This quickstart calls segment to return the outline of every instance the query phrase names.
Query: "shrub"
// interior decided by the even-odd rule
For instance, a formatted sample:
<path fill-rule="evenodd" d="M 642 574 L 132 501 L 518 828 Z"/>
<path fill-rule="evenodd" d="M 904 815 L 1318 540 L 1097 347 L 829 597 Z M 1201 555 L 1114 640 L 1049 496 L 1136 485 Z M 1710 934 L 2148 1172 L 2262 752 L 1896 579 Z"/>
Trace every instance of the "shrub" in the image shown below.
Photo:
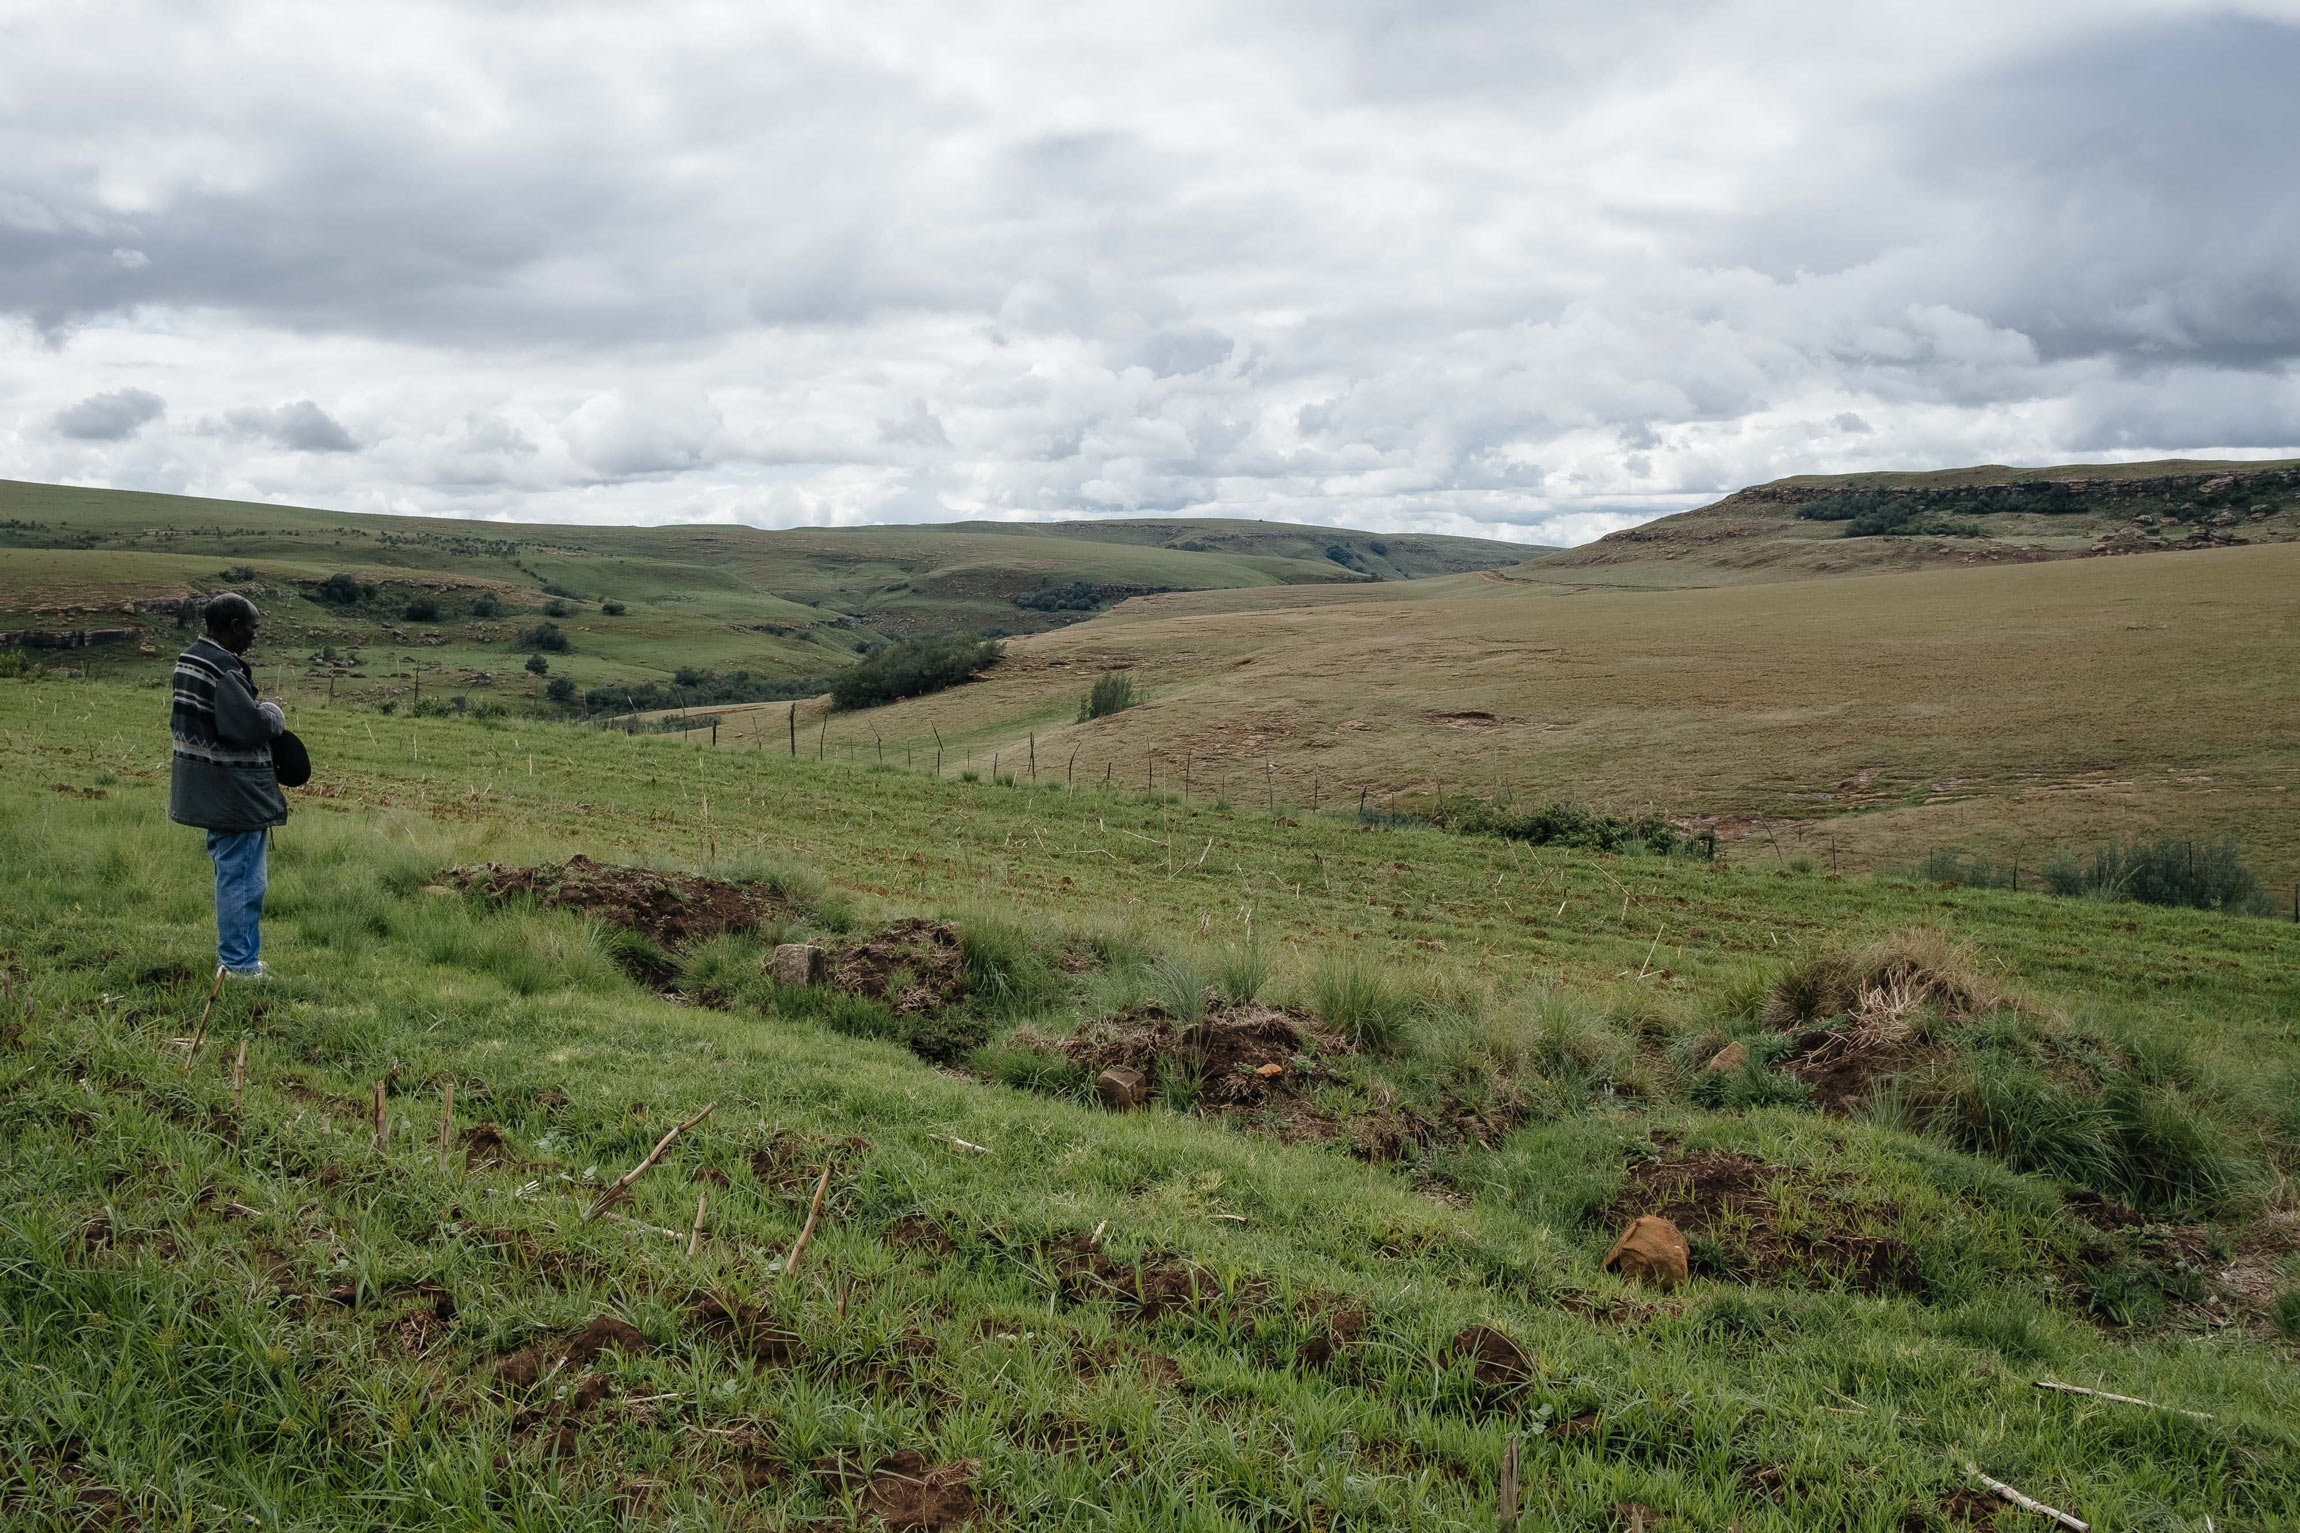
<path fill-rule="evenodd" d="M 483 591 L 472 602 L 471 613 L 474 618 L 493 619 L 501 614 L 501 601 L 493 591 Z"/>
<path fill-rule="evenodd" d="M 833 679 L 830 688 L 834 709 L 853 710 L 935 692 L 960 684 L 996 662 L 1004 651 L 1000 642 L 948 634 L 939 638 L 897 641 L 863 659 Z"/>
<path fill-rule="evenodd" d="M 558 618 L 568 616 L 571 610 L 566 601 L 555 598 L 546 602 L 543 610 L 546 616 L 553 618 Z"/>
<path fill-rule="evenodd" d="M 545 622 L 521 631 L 516 640 L 516 647 L 528 649 L 532 651 L 567 652 L 571 646 L 567 636 L 555 623 Z"/>
<path fill-rule="evenodd" d="M 2104 843 L 2086 861 L 2063 851 L 2044 870 L 2045 881 L 2054 894 L 2259 914 L 2272 914 L 2271 902 L 2231 840 L 2201 846 L 2192 840 L 2163 835 L 2153 841 L 2139 840 L 2123 845 Z"/>
<path fill-rule="evenodd" d="M 1485 802 L 1462 799 L 1429 816 L 1433 822 L 1461 834 L 1489 835 L 1536 845 L 1557 845 L 1601 852 L 1671 854 L 1695 848 L 1700 840 L 1680 837 L 1672 826 L 1655 814 L 1630 821 L 1557 802 L 1519 815 Z"/>
<path fill-rule="evenodd" d="M 1234 1006 L 1251 1005 L 1258 999 L 1269 978 L 1270 964 L 1267 946 L 1258 938 L 1225 949 L 1212 964 L 1213 983 L 1224 999 Z"/>
<path fill-rule="evenodd" d="M 1081 722 L 1111 715 L 1132 706 L 1138 701 L 1130 674 L 1122 671 L 1109 671 L 1099 676 L 1080 705 L 1078 718 Z"/>
<path fill-rule="evenodd" d="M 746 669 L 723 674 L 707 668 L 681 667 L 672 682 L 612 683 L 591 689 L 584 700 L 592 712 L 649 711 L 729 703 L 786 700 L 819 696 L 829 687 L 826 679 L 813 677 L 773 681 L 756 678 Z"/>
<path fill-rule="evenodd" d="M 436 600 L 428 596 L 419 596 L 409 601 L 402 610 L 402 617 L 405 621 L 429 623 L 439 621 L 441 608 Z"/>
<path fill-rule="evenodd" d="M 602 603 L 600 610 L 603 615 L 612 616 L 622 616 L 628 611 L 625 603 L 618 601 L 607 601 Z"/>
<path fill-rule="evenodd" d="M 36 675 L 37 667 L 23 650 L 13 649 L 0 653 L 0 679 L 23 679 Z"/>
<path fill-rule="evenodd" d="M 523 668 L 529 673 L 536 676 L 543 676 L 547 674 L 549 669 L 549 663 L 541 653 L 530 654 Z"/>
<path fill-rule="evenodd" d="M 2273 1307 L 2274 1322 L 2278 1330 L 2287 1340 L 2300 1341 L 2300 1287 L 2285 1290 L 2276 1296 Z"/>
<path fill-rule="evenodd" d="M 317 586 L 314 593 L 316 599 L 327 604 L 349 606 L 371 598 L 376 591 L 373 585 L 363 583 L 350 574 L 339 572 L 328 577 Z"/>
<path fill-rule="evenodd" d="M 545 697 L 553 703 L 564 705 L 574 703 L 577 695 L 575 684 L 571 679 L 564 677 L 550 679 L 545 690 Z"/>

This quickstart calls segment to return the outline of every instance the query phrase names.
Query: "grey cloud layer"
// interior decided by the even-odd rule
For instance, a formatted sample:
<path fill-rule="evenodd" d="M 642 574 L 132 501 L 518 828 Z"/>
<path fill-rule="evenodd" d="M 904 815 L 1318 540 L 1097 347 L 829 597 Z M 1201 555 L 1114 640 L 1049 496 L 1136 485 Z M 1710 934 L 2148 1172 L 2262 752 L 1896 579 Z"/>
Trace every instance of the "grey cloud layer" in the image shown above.
<path fill-rule="evenodd" d="M 1574 539 L 1777 473 L 2165 451 L 2300 451 L 2300 185 L 2281 164 L 2300 134 L 2300 10 L 2130 1 L 1926 7 L 1438 4 L 955 12 L 940 9 L 410 5 L 176 7 L 117 1 L 0 21 L 0 314 L 0 473 L 488 516 L 793 521 L 1186 510 Z"/>

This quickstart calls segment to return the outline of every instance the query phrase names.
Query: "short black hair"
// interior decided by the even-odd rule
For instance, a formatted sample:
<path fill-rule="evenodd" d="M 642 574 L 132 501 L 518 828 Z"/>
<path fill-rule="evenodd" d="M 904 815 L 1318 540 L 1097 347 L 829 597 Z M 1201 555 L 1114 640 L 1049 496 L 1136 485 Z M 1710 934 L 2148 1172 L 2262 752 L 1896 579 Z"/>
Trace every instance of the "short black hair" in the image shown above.
<path fill-rule="evenodd" d="M 237 593 L 225 592 L 210 598 L 204 605 L 205 628 L 210 635 L 218 634 L 237 623 L 258 618 L 260 614 L 253 602 Z"/>

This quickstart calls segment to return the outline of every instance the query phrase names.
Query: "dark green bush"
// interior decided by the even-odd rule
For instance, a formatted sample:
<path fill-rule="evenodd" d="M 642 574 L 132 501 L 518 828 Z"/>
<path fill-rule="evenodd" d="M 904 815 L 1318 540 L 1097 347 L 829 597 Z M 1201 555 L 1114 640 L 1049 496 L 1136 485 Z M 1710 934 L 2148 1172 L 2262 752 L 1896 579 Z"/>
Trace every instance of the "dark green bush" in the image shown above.
<path fill-rule="evenodd" d="M 472 602 L 471 613 L 474 618 L 492 619 L 500 615 L 502 609 L 500 600 L 493 591 L 482 591 Z"/>
<path fill-rule="evenodd" d="M 549 663 L 542 654 L 536 653 L 529 656 L 523 667 L 528 673 L 538 676 L 547 675 L 549 668 Z"/>
<path fill-rule="evenodd" d="M 627 612 L 627 606 L 621 601 L 606 601 L 601 604 L 600 610 L 603 615 L 612 616 L 621 616 Z"/>
<path fill-rule="evenodd" d="M 1002 643 L 957 634 L 928 639 L 897 641 L 867 657 L 833 679 L 830 688 L 834 709 L 853 710 L 935 692 L 960 684 L 996 662 L 1003 652 Z"/>
<path fill-rule="evenodd" d="M 1685 838 L 1656 814 L 1628 820 L 1557 802 L 1518 814 L 1477 800 L 1460 800 L 1429 816 L 1433 822 L 1461 834 L 1488 835 L 1540 845 L 1556 845 L 1601 852 L 1670 854 L 1692 850 L 1703 844 L 1699 838 Z"/>
<path fill-rule="evenodd" d="M 552 703 L 563 705 L 574 703 L 578 694 L 575 685 L 571 679 L 564 677 L 550 679 L 545 690 L 545 696 Z"/>
<path fill-rule="evenodd" d="M 556 618 L 568 616 L 571 610 L 566 601 L 554 598 L 546 603 L 543 609 L 546 616 Z"/>
<path fill-rule="evenodd" d="M 428 596 L 419 596 L 409 601 L 401 612 L 405 621 L 429 623 L 438 621 L 442 611 L 436 599 Z"/>
<path fill-rule="evenodd" d="M 349 606 L 374 598 L 377 589 L 373 584 L 363 583 L 350 574 L 338 572 L 319 583 L 313 593 L 316 600 L 332 605 Z"/>
<path fill-rule="evenodd" d="M 517 638 L 515 647 L 528 649 L 532 651 L 565 652 L 571 648 L 567 635 L 555 623 L 545 622 L 521 631 Z"/>
<path fill-rule="evenodd" d="M 1098 677 L 1089 692 L 1081 701 L 1077 719 L 1081 722 L 1108 716 L 1124 710 L 1137 702 L 1131 674 L 1120 671 L 1109 671 Z"/>
<path fill-rule="evenodd" d="M 1105 603 L 1097 588 L 1080 580 L 1066 587 L 1056 587 L 1025 593 L 1014 598 L 1014 605 L 1025 610 L 1046 611 L 1095 611 Z"/>
<path fill-rule="evenodd" d="M 772 680 L 757 678 L 745 669 L 723 674 L 707 668 L 681 667 L 671 682 L 612 683 L 590 689 L 585 696 L 586 707 L 596 713 L 673 709 L 732 703 L 787 700 L 819 696 L 828 689 L 829 681 L 818 677 Z"/>
<path fill-rule="evenodd" d="M 2063 851 L 2044 868 L 2044 879 L 2054 894 L 2266 915 L 2272 913 L 2272 903 L 2230 839 L 2212 845 L 2170 836 L 2124 844 L 2104 843 L 2084 859 Z"/>

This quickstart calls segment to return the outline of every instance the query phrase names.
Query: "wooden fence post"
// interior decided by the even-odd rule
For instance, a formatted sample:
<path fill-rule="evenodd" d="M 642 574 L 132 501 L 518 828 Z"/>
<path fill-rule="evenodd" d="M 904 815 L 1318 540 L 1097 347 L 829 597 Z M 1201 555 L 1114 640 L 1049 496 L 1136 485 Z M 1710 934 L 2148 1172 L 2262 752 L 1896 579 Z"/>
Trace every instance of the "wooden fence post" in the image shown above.
<path fill-rule="evenodd" d="M 789 749 L 791 758 L 796 759 L 796 733 L 795 729 L 796 711 L 796 701 L 790 705 L 789 716 Z"/>

